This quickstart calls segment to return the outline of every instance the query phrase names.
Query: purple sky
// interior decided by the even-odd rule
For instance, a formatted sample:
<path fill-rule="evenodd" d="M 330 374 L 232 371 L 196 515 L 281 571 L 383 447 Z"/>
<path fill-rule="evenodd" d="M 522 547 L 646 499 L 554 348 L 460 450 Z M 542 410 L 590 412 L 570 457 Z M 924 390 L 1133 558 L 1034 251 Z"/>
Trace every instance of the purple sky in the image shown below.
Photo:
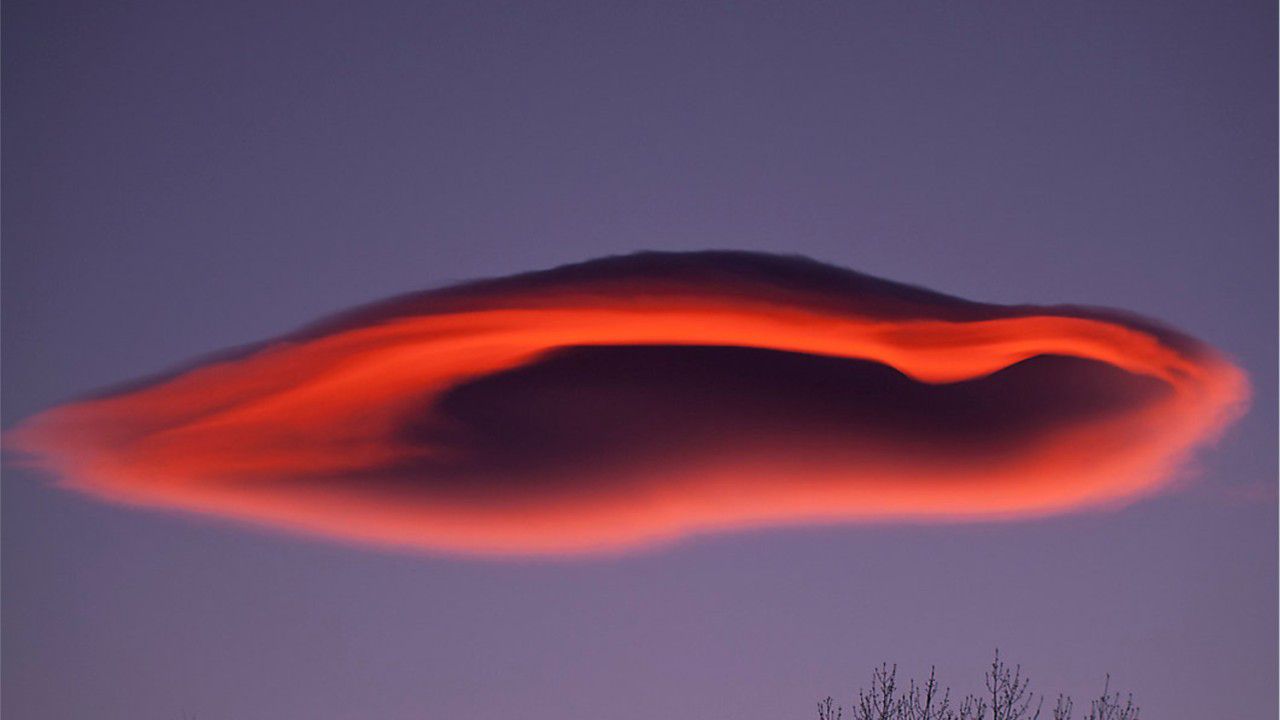
<path fill-rule="evenodd" d="M 51 404 L 227 347 L 279 334 L 327 313 L 400 292 L 641 249 L 733 248 L 794 253 L 981 301 L 1113 305 L 1164 320 L 1227 351 L 1254 377 L 1255 407 L 1216 448 L 1202 454 L 1193 486 L 1121 511 L 1006 524 L 807 528 L 702 538 L 622 559 L 484 562 L 382 552 L 101 504 L 51 489 L 37 475 L 6 467 L 3 490 L 3 710 L 6 718 L 299 718 L 766 718 L 808 717 L 819 695 L 847 696 L 881 660 L 970 688 L 996 644 L 1048 690 L 1088 694 L 1109 670 L 1155 720 L 1274 717 L 1276 709 L 1276 8 L 1271 2 L 1020 3 L 996 10 L 902 3 L 608 5 L 432 3 L 79 3 L 13 0 L 4 12 L 3 414 L 5 427 Z"/>

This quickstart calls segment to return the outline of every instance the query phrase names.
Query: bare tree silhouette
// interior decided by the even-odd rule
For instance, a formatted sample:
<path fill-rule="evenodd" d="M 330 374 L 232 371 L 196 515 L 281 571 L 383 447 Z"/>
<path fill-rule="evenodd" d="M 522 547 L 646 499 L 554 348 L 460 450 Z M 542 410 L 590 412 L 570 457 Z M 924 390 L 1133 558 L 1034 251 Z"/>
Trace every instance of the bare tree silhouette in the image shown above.
<path fill-rule="evenodd" d="M 850 709 L 850 720 L 1040 720 L 1044 706 L 1044 696 L 1032 691 L 1030 679 L 1023 674 L 1020 665 L 1009 666 L 1001 657 L 998 650 L 984 677 L 984 692 L 968 695 L 953 703 L 950 689 L 940 685 L 934 667 L 924 682 L 909 680 L 905 688 L 899 684 L 896 665 L 883 664 L 873 669 L 870 689 L 859 689 L 855 702 Z M 1107 675 L 1101 695 L 1091 701 L 1087 713 L 1079 720 L 1139 720 L 1139 711 L 1131 695 L 1122 696 L 1110 690 L 1110 675 Z M 843 720 L 844 708 L 828 696 L 818 703 L 818 720 Z M 1059 694 L 1052 711 L 1052 720 L 1074 720 L 1074 704 L 1070 697 Z"/>

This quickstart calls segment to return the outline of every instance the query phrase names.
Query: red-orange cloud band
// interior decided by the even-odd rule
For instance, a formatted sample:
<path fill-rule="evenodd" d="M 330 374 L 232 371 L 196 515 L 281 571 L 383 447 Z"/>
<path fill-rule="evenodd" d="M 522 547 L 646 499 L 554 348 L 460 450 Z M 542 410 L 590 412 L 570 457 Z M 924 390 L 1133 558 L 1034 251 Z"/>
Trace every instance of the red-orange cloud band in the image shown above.
<path fill-rule="evenodd" d="M 214 361 L 134 390 L 55 408 L 19 427 L 6 441 L 61 477 L 64 485 L 111 501 L 212 514 L 336 538 L 393 546 L 475 553 L 564 553 L 628 547 L 695 532 L 803 522 L 982 519 L 1031 516 L 1123 502 L 1165 487 L 1192 448 L 1217 434 L 1240 410 L 1248 392 L 1242 373 L 1206 346 L 1165 329 L 1096 312 L 978 305 L 790 258 L 713 253 L 634 256 L 400 299 L 232 358 Z M 647 403 L 680 377 L 644 376 L 626 404 L 645 403 L 645 413 L 698 412 L 698 439 L 669 458 L 648 439 L 657 423 L 581 463 L 556 465 L 555 450 L 537 450 L 553 470 L 526 469 L 516 462 L 480 471 L 493 453 L 466 439 L 493 429 L 466 425 L 443 408 L 459 387 L 541 363 L 564 348 L 678 348 L 745 348 L 889 366 L 917 399 L 898 403 L 890 391 L 847 432 L 830 410 L 793 409 L 805 399 L 785 398 L 794 420 L 746 422 L 710 401 L 690 410 L 679 397 Z M 1107 367 L 1110 379 L 1091 389 L 1103 403 L 1126 383 L 1158 384 L 1159 392 L 1055 423 L 1028 437 L 955 442 L 906 437 L 965 403 L 966 424 L 999 423 L 1002 409 L 979 396 L 933 400 L 931 392 L 991 378 L 1044 355 Z M 570 375 L 568 384 L 523 397 L 547 398 L 557 409 L 519 408 L 523 416 L 559 423 L 589 379 Z M 573 453 L 576 436 L 628 409 L 601 403 L 580 430 L 567 430 L 559 440 Z M 1052 367 L 1029 381 L 1032 388 L 1059 383 Z M 878 432 L 876 417 L 898 416 L 893 431 Z M 868 381 L 867 388 L 901 387 L 892 379 Z M 649 448 L 633 459 L 627 446 Z M 1000 391 L 1016 401 L 1023 390 Z"/>

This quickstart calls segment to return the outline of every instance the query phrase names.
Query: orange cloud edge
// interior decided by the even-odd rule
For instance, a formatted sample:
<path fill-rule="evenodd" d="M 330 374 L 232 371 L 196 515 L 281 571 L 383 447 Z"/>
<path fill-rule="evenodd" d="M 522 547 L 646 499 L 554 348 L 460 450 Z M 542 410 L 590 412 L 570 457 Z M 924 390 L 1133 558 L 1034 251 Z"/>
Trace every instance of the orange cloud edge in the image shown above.
<path fill-rule="evenodd" d="M 58 477 L 60 486 L 112 502 L 199 513 L 335 539 L 392 548 L 481 555 L 552 555 L 623 551 L 698 533 L 809 523 L 900 521 L 937 522 L 1025 518 L 1133 502 L 1170 486 L 1193 449 L 1217 437 L 1246 407 L 1249 386 L 1243 373 L 1215 350 L 1180 333 L 1111 310 L 975 304 L 799 258 L 731 252 L 633 254 L 397 298 L 125 390 L 52 408 L 8 432 L 4 446 Z M 518 476 L 463 497 L 425 475 L 388 483 L 369 480 L 384 468 L 466 464 L 466 448 L 405 438 L 405 420 L 447 423 L 432 413 L 441 397 L 463 384 L 538 362 L 560 348 L 645 346 L 737 347 L 881 363 L 924 385 L 942 386 L 990 376 L 1029 359 L 1050 355 L 1096 362 L 1163 385 L 1161 397 L 1065 426 L 992 457 L 903 457 L 883 450 L 846 458 L 838 443 L 789 453 L 782 439 L 746 438 L 747 451 L 728 440 L 694 462 L 630 468 L 527 492 Z"/>

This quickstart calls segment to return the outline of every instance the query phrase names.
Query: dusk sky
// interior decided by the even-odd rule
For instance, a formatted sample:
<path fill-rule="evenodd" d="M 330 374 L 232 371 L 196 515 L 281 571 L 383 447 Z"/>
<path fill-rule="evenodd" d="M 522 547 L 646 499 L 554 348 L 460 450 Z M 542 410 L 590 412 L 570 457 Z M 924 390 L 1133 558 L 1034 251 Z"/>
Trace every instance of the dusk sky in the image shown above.
<path fill-rule="evenodd" d="M 997 646 L 1046 692 L 1088 697 L 1107 673 L 1155 719 L 1268 718 L 1277 712 L 1277 478 L 1276 5 L 1266 2 L 1017 3 L 1002 7 L 935 3 L 81 3 L 7 2 L 3 28 L 3 711 L 6 718 L 529 718 L 806 718 L 827 694 L 846 702 L 881 661 L 970 691 Z M 245 402 L 283 385 L 313 394 L 265 416 Z M 342 392 L 307 378 L 339 364 L 377 379 Z M 661 252 L 532 276 L 525 273 L 643 251 Z M 463 425 L 462 436 L 432 424 L 440 413 L 407 414 L 427 404 Z M 19 463 L 19 449 L 47 457 L 44 471 Z M 436 289 L 511 275 L 519 278 L 440 293 Z M 403 358 L 432 357 L 426 380 Z M 881 334 L 847 333 L 850 317 Z M 948 322 L 980 331 L 939 335 Z"/>

